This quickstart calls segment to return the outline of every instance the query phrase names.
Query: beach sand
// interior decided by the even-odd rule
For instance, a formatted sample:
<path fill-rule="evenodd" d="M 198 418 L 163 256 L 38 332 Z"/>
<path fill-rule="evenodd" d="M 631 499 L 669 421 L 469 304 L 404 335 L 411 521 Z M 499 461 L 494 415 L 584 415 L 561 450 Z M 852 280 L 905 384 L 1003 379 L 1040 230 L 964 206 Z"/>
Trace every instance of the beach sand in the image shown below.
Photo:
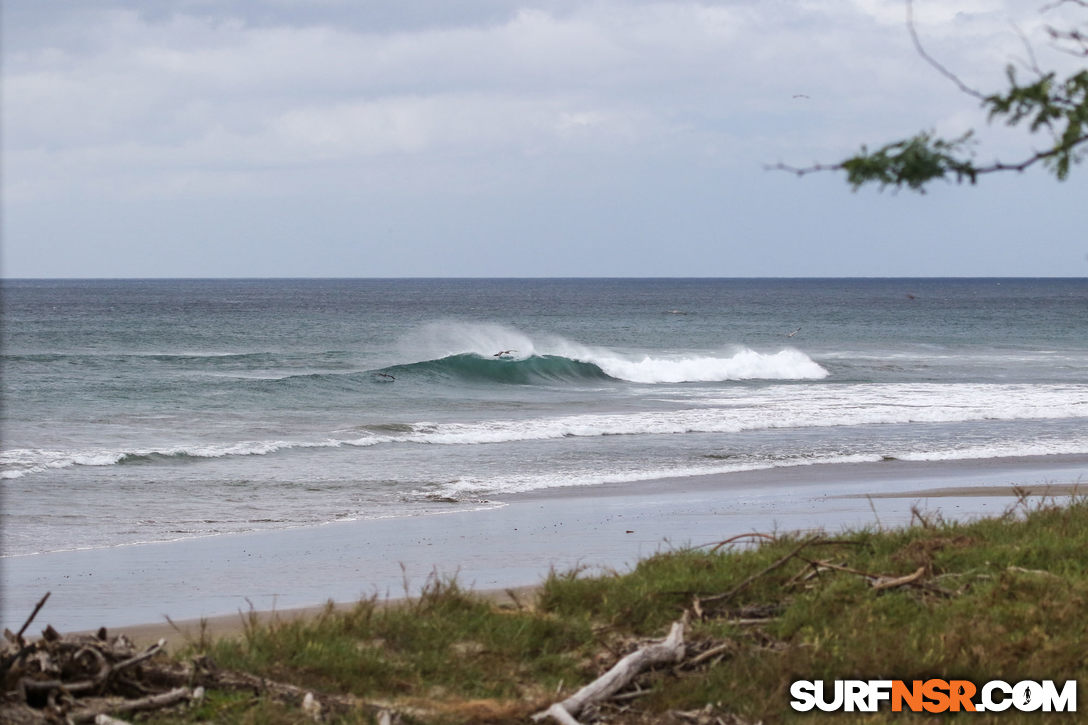
<path fill-rule="evenodd" d="M 164 636 L 176 644 L 184 637 L 166 623 L 166 615 L 194 637 L 199 618 L 207 617 L 215 635 L 239 631 L 242 611 L 275 612 L 282 617 L 307 615 L 329 600 L 347 603 L 373 596 L 386 601 L 417 594 L 429 576 L 456 576 L 462 587 L 501 593 L 505 588 L 537 585 L 550 569 L 623 570 L 656 551 L 710 544 L 740 533 L 899 526 L 910 522 L 912 506 L 958 520 L 1001 514 L 1017 501 L 1014 485 L 1030 490 L 1033 496 L 1063 497 L 1088 490 L 1088 456 L 1051 457 L 919 463 L 899 461 L 838 465 L 821 465 L 595 486 L 558 488 L 507 496 L 488 510 L 462 510 L 464 505 L 451 504 L 451 514 L 340 522 L 314 527 L 4 558 L 2 562 L 2 625 L 16 631 L 45 591 L 53 594 L 29 631 L 37 632 L 48 623 L 63 632 L 119 627 L 145 641 Z"/>

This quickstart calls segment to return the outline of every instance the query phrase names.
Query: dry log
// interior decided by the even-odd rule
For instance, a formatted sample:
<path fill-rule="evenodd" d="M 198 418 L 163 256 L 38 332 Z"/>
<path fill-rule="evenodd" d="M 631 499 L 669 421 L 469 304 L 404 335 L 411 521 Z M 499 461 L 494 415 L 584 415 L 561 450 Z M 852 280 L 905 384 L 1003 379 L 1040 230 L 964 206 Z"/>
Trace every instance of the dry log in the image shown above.
<path fill-rule="evenodd" d="M 871 587 L 876 591 L 894 588 L 915 583 L 924 576 L 926 569 L 924 566 L 919 568 L 911 574 L 900 577 L 888 577 L 882 576 L 870 580 Z"/>
<path fill-rule="evenodd" d="M 549 717 L 564 725 L 577 725 L 576 715 L 588 705 L 608 699 L 625 686 L 644 669 L 656 664 L 673 663 L 681 661 L 685 655 L 684 634 L 688 619 L 686 612 L 682 619 L 673 623 L 669 634 L 664 641 L 643 647 L 623 658 L 606 673 L 561 702 L 553 704 L 546 710 L 533 715 L 532 719 L 538 722 Z"/>
<path fill-rule="evenodd" d="M 115 697 L 107 698 L 94 698 L 90 705 L 72 712 L 69 717 L 74 723 L 94 722 L 98 716 L 158 709 L 171 706 L 187 700 L 192 696 L 189 688 L 181 687 L 166 692 L 137 699 L 127 699 Z"/>

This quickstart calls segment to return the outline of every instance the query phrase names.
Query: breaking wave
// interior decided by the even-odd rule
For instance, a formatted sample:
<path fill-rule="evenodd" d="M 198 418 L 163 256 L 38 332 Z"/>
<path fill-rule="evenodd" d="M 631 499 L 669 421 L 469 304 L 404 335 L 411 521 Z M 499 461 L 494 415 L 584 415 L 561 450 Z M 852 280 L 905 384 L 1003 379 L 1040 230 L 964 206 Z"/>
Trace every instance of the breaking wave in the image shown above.
<path fill-rule="evenodd" d="M 597 365 L 556 355 L 543 355 L 517 359 L 510 357 L 491 356 L 486 358 L 474 353 L 463 353 L 438 359 L 387 368 L 381 371 L 395 376 L 410 375 L 422 375 L 428 377 L 445 377 L 477 382 L 481 381 L 519 384 L 573 382 L 613 379 Z"/>
<path fill-rule="evenodd" d="M 785 349 L 776 353 L 760 353 L 744 347 L 731 355 L 723 356 L 693 355 L 674 359 L 646 356 L 633 361 L 616 355 L 594 357 L 594 361 L 604 372 L 612 377 L 632 382 L 641 383 L 719 382 L 749 380 L 815 380 L 827 377 L 829 372 L 802 352 L 795 349 Z"/>
<path fill-rule="evenodd" d="M 621 353 L 607 348 L 585 346 L 559 337 L 534 338 L 517 330 L 491 324 L 444 323 L 425 325 L 401 341 L 406 353 L 430 352 L 431 356 L 421 362 L 393 366 L 380 371 L 390 374 L 445 376 L 468 380 L 526 384 L 606 380 L 610 379 L 644 384 L 757 380 L 815 380 L 827 377 L 829 372 L 801 351 L 789 347 L 770 354 L 739 346 L 726 352 L 696 352 L 684 354 Z"/>

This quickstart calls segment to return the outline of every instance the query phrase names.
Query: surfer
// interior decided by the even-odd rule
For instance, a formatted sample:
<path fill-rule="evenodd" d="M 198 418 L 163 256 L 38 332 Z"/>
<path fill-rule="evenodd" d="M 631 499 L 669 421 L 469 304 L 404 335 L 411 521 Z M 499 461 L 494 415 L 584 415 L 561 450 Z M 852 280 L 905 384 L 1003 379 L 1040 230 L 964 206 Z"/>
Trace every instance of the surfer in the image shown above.
<path fill-rule="evenodd" d="M 395 376 L 387 373 L 381 372 L 376 372 L 376 375 L 383 379 L 386 379 L 392 381 L 396 380 Z"/>
<path fill-rule="evenodd" d="M 514 353 L 518 351 L 514 350 L 503 350 L 505 351 L 500 351 L 494 354 L 493 353 L 493 357 L 500 358 L 509 357 Z"/>
<path fill-rule="evenodd" d="M 798 328 L 791 332 L 787 334 L 787 337 L 791 338 L 795 336 L 801 329 L 801 327 L 798 327 Z"/>

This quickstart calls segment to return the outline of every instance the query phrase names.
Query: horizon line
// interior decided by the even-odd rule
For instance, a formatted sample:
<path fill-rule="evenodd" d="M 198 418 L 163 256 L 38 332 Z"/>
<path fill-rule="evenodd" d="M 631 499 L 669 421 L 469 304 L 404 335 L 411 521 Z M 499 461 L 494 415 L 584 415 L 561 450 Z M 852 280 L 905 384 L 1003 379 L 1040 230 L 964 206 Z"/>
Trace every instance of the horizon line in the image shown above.
<path fill-rule="evenodd" d="M 460 275 L 452 276 L 406 275 L 400 276 L 221 276 L 210 277 L 190 276 L 172 277 L 168 276 L 92 277 L 65 276 L 59 277 L 16 277 L 0 276 L 0 282 L 111 281 L 115 282 L 136 281 L 398 281 L 457 280 L 498 281 L 502 280 L 521 281 L 592 280 L 758 280 L 994 280 L 1062 280 L 1088 279 L 1088 275 L 905 275 L 779 276 L 754 275 L 736 276 L 677 276 L 605 276 L 583 275 L 557 276 L 476 276 Z"/>

